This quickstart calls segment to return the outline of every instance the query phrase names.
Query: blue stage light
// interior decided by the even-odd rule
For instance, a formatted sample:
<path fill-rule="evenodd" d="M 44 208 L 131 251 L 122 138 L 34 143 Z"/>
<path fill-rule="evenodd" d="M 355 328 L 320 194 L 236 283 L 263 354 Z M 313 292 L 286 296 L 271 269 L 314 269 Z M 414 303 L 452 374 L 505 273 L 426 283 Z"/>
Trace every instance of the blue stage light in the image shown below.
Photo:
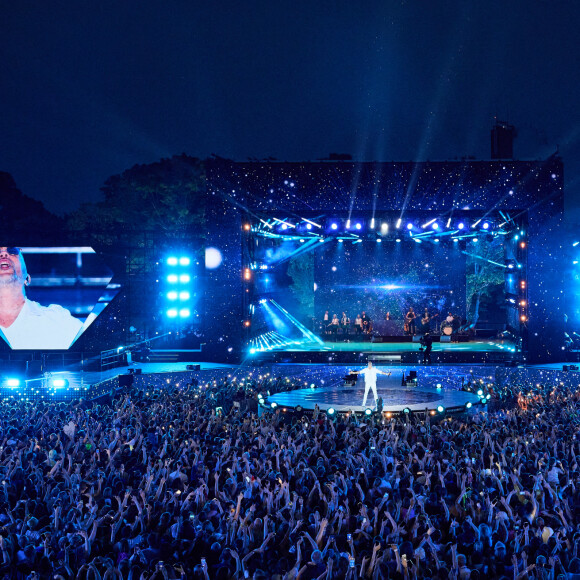
<path fill-rule="evenodd" d="M 407 407 L 403 409 L 403 413 L 408 414 L 411 412 L 410 408 Z"/>
<path fill-rule="evenodd" d="M 442 384 L 441 383 L 437 383 L 436 386 L 437 389 L 441 389 L 442 388 Z"/>
<path fill-rule="evenodd" d="M 327 414 L 330 416 L 333 416 L 335 413 L 335 409 L 331 407 L 327 410 Z"/>
<path fill-rule="evenodd" d="M 479 389 L 477 392 L 478 397 L 482 397 L 483 395 L 484 394 L 482 389 Z"/>
<path fill-rule="evenodd" d="M 432 229 L 436 230 L 439 229 L 439 224 L 436 222 L 434 222 L 432 226 Z"/>
<path fill-rule="evenodd" d="M 250 354 L 254 354 L 256 353 L 256 349 L 254 348 L 250 348 L 249 352 Z"/>
<path fill-rule="evenodd" d="M 460 222 L 458 225 L 458 229 L 460 230 L 464 229 L 465 226 L 463 222 Z"/>
<path fill-rule="evenodd" d="M 478 243 L 478 238 L 473 238 L 473 243 Z"/>
<path fill-rule="evenodd" d="M 167 281 L 170 283 L 177 283 L 178 279 L 178 276 L 175 274 L 171 274 L 167 276 Z"/>
<path fill-rule="evenodd" d="M 20 387 L 21 383 L 20 379 L 16 378 L 7 378 L 6 381 L 6 386 L 10 388 L 15 388 Z"/>
<path fill-rule="evenodd" d="M 407 229 L 411 230 L 412 228 L 413 230 L 413 223 L 408 223 L 407 225 Z"/>
<path fill-rule="evenodd" d="M 167 317 L 172 318 L 176 318 L 178 314 L 178 313 L 177 309 L 168 309 L 166 313 Z"/>
<path fill-rule="evenodd" d="M 453 242 L 456 243 L 460 242 L 459 241 L 459 239 L 457 238 L 453 238 Z"/>
<path fill-rule="evenodd" d="M 69 385 L 69 381 L 65 379 L 61 378 L 56 378 L 51 381 L 51 383 L 52 387 L 57 388 L 64 388 L 68 386 Z"/>
<path fill-rule="evenodd" d="M 172 257 L 174 256 L 167 258 L 167 264 L 171 266 L 174 266 L 178 264 L 178 260 L 177 257 Z"/>
<path fill-rule="evenodd" d="M 187 266 L 190 265 L 191 261 L 189 257 L 180 257 L 179 260 L 179 265 L 183 266 Z"/>
<path fill-rule="evenodd" d="M 190 275 L 188 274 L 181 274 L 179 277 L 179 281 L 182 283 L 189 283 L 191 279 Z"/>
<path fill-rule="evenodd" d="M 484 222 L 482 226 L 482 228 L 486 230 L 489 229 L 489 224 L 488 222 Z"/>
<path fill-rule="evenodd" d="M 331 225 L 331 229 L 336 230 L 338 229 L 338 225 L 336 223 L 332 223 Z"/>
<path fill-rule="evenodd" d="M 372 414 L 372 410 L 368 408 L 365 411 L 365 415 L 370 416 Z"/>
<path fill-rule="evenodd" d="M 359 223 L 355 223 L 357 224 L 355 226 L 357 230 L 360 230 L 362 227 L 363 226 Z"/>
<path fill-rule="evenodd" d="M 400 237 L 399 239 L 398 237 L 395 241 L 398 243 L 402 242 L 401 241 Z"/>
<path fill-rule="evenodd" d="M 288 227 L 286 223 L 283 223 L 281 227 L 282 230 L 286 230 Z"/>
<path fill-rule="evenodd" d="M 381 238 L 377 238 L 376 241 L 377 243 L 381 243 L 382 241 L 382 239 Z"/>
<path fill-rule="evenodd" d="M 271 408 L 274 409 L 278 406 L 277 403 L 273 402 L 271 404 Z"/>
<path fill-rule="evenodd" d="M 179 314 L 180 317 L 183 318 L 187 318 L 191 316 L 191 312 L 190 309 L 186 308 L 182 308 L 184 309 L 180 309 Z"/>
<path fill-rule="evenodd" d="M 177 299 L 178 297 L 178 293 L 175 291 L 171 291 L 167 293 L 167 299 L 172 301 Z"/>
<path fill-rule="evenodd" d="M 181 301 L 185 301 L 190 299 L 190 293 L 186 291 L 183 291 L 179 293 L 179 298 Z"/>
<path fill-rule="evenodd" d="M 472 407 L 472 403 L 470 402 L 469 401 L 466 405 L 466 408 L 469 409 Z"/>
<path fill-rule="evenodd" d="M 312 228 L 312 225 L 309 223 L 306 224 L 306 229 L 309 230 L 313 229 Z"/>
<path fill-rule="evenodd" d="M 437 407 L 437 411 L 440 413 L 444 413 L 445 409 L 446 408 L 441 405 L 440 405 Z"/>

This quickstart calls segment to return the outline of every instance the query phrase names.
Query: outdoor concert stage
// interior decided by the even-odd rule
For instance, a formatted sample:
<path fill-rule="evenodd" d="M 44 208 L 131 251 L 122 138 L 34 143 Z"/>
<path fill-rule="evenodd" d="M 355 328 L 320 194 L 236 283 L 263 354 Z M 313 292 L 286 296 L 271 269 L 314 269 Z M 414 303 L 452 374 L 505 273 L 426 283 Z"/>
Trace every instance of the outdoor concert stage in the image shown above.
<path fill-rule="evenodd" d="M 439 388 L 432 386 L 421 386 L 419 378 L 415 384 L 401 385 L 404 369 L 398 369 L 389 376 L 379 375 L 377 379 L 377 394 L 383 401 L 383 412 L 402 413 L 406 408 L 408 412 L 438 412 L 438 407 L 448 412 L 466 412 L 481 406 L 481 398 L 474 393 L 460 390 Z M 312 411 L 316 404 L 322 412 L 333 408 L 336 413 L 355 412 L 363 412 L 368 409 L 376 409 L 371 390 L 366 407 L 362 405 L 365 387 L 364 380 L 360 378 L 354 386 L 341 385 L 319 388 L 307 388 L 273 395 L 267 398 L 266 404 L 275 403 L 279 408 L 297 410 Z"/>

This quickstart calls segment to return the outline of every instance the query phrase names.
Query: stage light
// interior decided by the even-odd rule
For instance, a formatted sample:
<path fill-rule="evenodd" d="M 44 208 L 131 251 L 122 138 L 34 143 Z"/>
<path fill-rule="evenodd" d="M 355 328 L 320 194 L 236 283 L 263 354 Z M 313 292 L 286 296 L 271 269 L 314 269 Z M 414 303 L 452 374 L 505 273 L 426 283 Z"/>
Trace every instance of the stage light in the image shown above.
<path fill-rule="evenodd" d="M 167 317 L 172 318 L 176 318 L 178 314 L 178 313 L 177 309 L 168 309 L 166 313 Z"/>
<path fill-rule="evenodd" d="M 331 407 L 327 410 L 327 414 L 330 416 L 333 416 L 335 413 L 335 409 Z"/>
<path fill-rule="evenodd" d="M 466 404 L 466 408 L 468 409 L 472 408 L 472 404 L 473 403 L 469 402 Z"/>
<path fill-rule="evenodd" d="M 528 319 L 527 318 L 525 315 L 522 315 L 520 318 L 521 321 L 524 322 Z"/>
<path fill-rule="evenodd" d="M 372 415 L 372 410 L 369 408 L 368 407 L 365 411 L 365 415 L 368 416 Z"/>
<path fill-rule="evenodd" d="M 179 294 L 175 291 L 171 291 L 167 293 L 167 299 L 172 301 L 177 299 L 178 295 Z"/>
<path fill-rule="evenodd" d="M 178 260 L 177 257 L 169 257 L 167 260 L 167 264 L 171 266 L 174 266 L 178 264 Z"/>
<path fill-rule="evenodd" d="M 457 227 L 458 227 L 459 231 L 460 230 L 464 229 L 465 226 L 463 222 L 460 222 Z"/>
<path fill-rule="evenodd" d="M 246 231 L 250 231 L 251 227 L 252 226 L 248 223 L 245 223 L 243 227 L 244 230 Z"/>
<path fill-rule="evenodd" d="M 190 265 L 191 261 L 192 260 L 188 257 L 180 257 L 179 260 L 179 265 L 183 266 L 187 266 Z"/>
<path fill-rule="evenodd" d="M 61 378 L 56 378 L 51 381 L 51 383 L 52 387 L 57 388 L 64 388 L 68 386 L 69 385 L 69 381 L 65 379 Z"/>
<path fill-rule="evenodd" d="M 252 323 L 248 320 L 246 320 L 245 322 L 244 320 L 244 325 L 245 327 L 249 327 L 251 324 Z"/>
<path fill-rule="evenodd" d="M 491 394 L 488 393 L 486 396 L 486 399 L 489 400 L 491 399 Z"/>
<path fill-rule="evenodd" d="M 251 271 L 249 268 L 245 268 L 244 271 L 244 279 L 247 280 L 247 281 L 251 279 Z"/>
<path fill-rule="evenodd" d="M 382 239 L 381 238 L 377 238 L 376 241 L 377 243 L 381 243 L 382 241 Z"/>
<path fill-rule="evenodd" d="M 287 230 L 288 226 L 286 223 L 284 223 L 281 225 L 281 229 L 283 230 Z"/>
<path fill-rule="evenodd" d="M 167 281 L 170 283 L 177 283 L 178 281 L 178 276 L 175 274 L 171 274 L 167 276 Z"/>
<path fill-rule="evenodd" d="M 341 238 L 340 239 L 339 237 L 338 242 L 343 243 L 344 240 Z"/>
<path fill-rule="evenodd" d="M 484 396 L 483 395 L 483 390 L 479 389 L 477 392 L 477 395 L 480 397 Z"/>
<path fill-rule="evenodd" d="M 256 349 L 254 348 L 250 348 L 249 352 L 250 354 L 254 354 L 256 353 Z"/>
<path fill-rule="evenodd" d="M 208 269 L 216 269 L 221 265 L 222 261 L 222 257 L 221 253 L 218 249 L 213 247 L 210 247 L 205 249 L 205 267 Z"/>
<path fill-rule="evenodd" d="M 436 222 L 434 222 L 432 226 L 432 229 L 437 230 L 439 229 L 439 224 Z"/>
<path fill-rule="evenodd" d="M 411 230 L 412 228 L 413 230 L 413 225 L 412 223 L 408 223 L 407 225 L 407 229 Z"/>
<path fill-rule="evenodd" d="M 481 397 L 481 403 L 482 405 L 486 405 L 487 403 L 487 398 L 483 397 L 482 399 Z"/>
<path fill-rule="evenodd" d="M 489 224 L 488 222 L 484 222 L 482 226 L 483 229 L 485 230 L 489 229 Z"/>
<path fill-rule="evenodd" d="M 523 241 L 521 242 L 520 243 L 520 248 L 524 249 L 526 247 L 526 243 Z"/>
<path fill-rule="evenodd" d="M 381 224 L 381 233 L 384 234 L 388 233 L 389 229 L 389 224 L 385 222 Z"/>
<path fill-rule="evenodd" d="M 190 275 L 188 274 L 181 274 L 179 277 L 180 284 L 181 283 L 189 283 L 191 279 Z"/>
<path fill-rule="evenodd" d="M 300 243 L 304 243 L 305 241 L 306 240 L 302 238 L 298 241 L 300 241 Z"/>
<path fill-rule="evenodd" d="M 371 219 L 370 228 L 373 229 L 375 228 L 375 219 L 374 217 Z"/>
<path fill-rule="evenodd" d="M 410 414 L 411 411 L 410 408 L 406 407 L 403 409 L 403 413 L 408 414 Z"/>
<path fill-rule="evenodd" d="M 476 238 L 473 238 L 473 243 L 477 243 L 478 242 L 478 238 L 474 237 Z"/>
<path fill-rule="evenodd" d="M 270 406 L 271 406 L 272 409 L 275 409 L 278 405 L 276 404 L 278 403 L 272 402 Z"/>
<path fill-rule="evenodd" d="M 440 404 L 437 408 L 437 411 L 440 413 L 444 413 L 445 411 L 445 407 L 441 405 Z"/>
<path fill-rule="evenodd" d="M 309 230 L 313 229 L 312 228 L 312 225 L 309 223 L 306 224 L 306 229 Z"/>
<path fill-rule="evenodd" d="M 351 225 L 351 221 L 349 218 L 346 223 L 346 229 L 350 229 Z"/>
<path fill-rule="evenodd" d="M 572 244 L 574 248 L 575 247 L 579 245 L 577 244 L 580 244 L 580 242 L 578 241 L 577 241 Z"/>
<path fill-rule="evenodd" d="M 451 217 L 449 217 L 446 224 L 446 228 L 450 228 L 451 222 Z"/>
<path fill-rule="evenodd" d="M 20 379 L 16 378 L 10 378 L 6 379 L 6 386 L 10 388 L 16 388 L 20 386 L 22 384 L 21 383 Z"/>
<path fill-rule="evenodd" d="M 436 388 L 440 390 L 442 387 L 441 383 L 437 383 L 436 386 Z"/>
<path fill-rule="evenodd" d="M 331 225 L 331 229 L 333 230 L 337 230 L 338 229 L 338 225 L 336 223 L 332 223 Z"/>
<path fill-rule="evenodd" d="M 190 299 L 190 293 L 186 291 L 183 291 L 179 293 L 179 298 L 181 301 L 185 301 Z"/>
<path fill-rule="evenodd" d="M 460 242 L 459 241 L 459 239 L 457 238 L 453 238 L 453 242 L 456 243 Z"/>
<path fill-rule="evenodd" d="M 398 237 L 395 241 L 398 243 L 402 242 L 401 241 L 400 237 L 399 239 Z"/>
<path fill-rule="evenodd" d="M 440 241 L 440 239 L 439 238 L 435 238 L 434 241 L 435 243 L 439 243 Z"/>
<path fill-rule="evenodd" d="M 362 226 L 360 223 L 356 223 L 356 226 L 355 226 L 357 230 L 361 230 Z"/>
<path fill-rule="evenodd" d="M 396 228 L 399 229 L 401 225 L 402 221 L 402 218 L 399 218 L 396 223 Z"/>
<path fill-rule="evenodd" d="M 191 316 L 191 312 L 190 309 L 184 308 L 185 309 L 180 309 L 179 314 L 180 317 L 183 318 L 187 318 Z"/>

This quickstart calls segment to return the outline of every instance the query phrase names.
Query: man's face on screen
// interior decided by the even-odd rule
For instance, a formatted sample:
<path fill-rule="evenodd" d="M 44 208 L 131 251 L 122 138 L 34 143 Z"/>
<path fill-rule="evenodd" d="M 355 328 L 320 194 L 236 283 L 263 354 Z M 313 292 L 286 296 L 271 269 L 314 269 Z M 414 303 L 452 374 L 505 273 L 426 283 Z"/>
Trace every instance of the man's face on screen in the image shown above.
<path fill-rule="evenodd" d="M 26 266 L 21 252 L 19 248 L 5 247 L 0 247 L 0 286 L 5 286 L 15 284 L 23 284 L 27 276 Z"/>

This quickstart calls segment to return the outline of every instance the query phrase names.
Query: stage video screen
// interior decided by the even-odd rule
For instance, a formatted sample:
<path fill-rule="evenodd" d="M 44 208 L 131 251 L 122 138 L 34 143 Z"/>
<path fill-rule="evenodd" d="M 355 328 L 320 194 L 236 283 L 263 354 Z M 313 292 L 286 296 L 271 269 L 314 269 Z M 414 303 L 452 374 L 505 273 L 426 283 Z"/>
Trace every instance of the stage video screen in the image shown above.
<path fill-rule="evenodd" d="M 111 283 L 112 273 L 91 247 L 8 247 L 0 249 L 0 290 L 2 297 L 0 304 L 0 336 L 12 350 L 68 350 L 100 314 L 117 292 L 119 287 Z"/>
<path fill-rule="evenodd" d="M 251 347 L 257 350 L 293 349 L 339 341 L 353 343 L 368 341 L 393 341 L 428 332 L 434 336 L 494 338 L 517 327 L 517 272 L 523 266 L 516 261 L 514 233 L 484 220 L 479 228 L 470 227 L 477 219 L 464 220 L 443 231 L 427 226 L 424 216 L 396 226 L 397 219 L 368 233 L 368 223 L 362 220 L 345 225 L 346 220 L 329 223 L 325 221 L 317 231 L 311 226 L 306 235 L 300 235 L 299 227 L 282 229 L 273 219 L 271 227 L 257 224 L 252 242 L 253 264 L 255 275 Z"/>

